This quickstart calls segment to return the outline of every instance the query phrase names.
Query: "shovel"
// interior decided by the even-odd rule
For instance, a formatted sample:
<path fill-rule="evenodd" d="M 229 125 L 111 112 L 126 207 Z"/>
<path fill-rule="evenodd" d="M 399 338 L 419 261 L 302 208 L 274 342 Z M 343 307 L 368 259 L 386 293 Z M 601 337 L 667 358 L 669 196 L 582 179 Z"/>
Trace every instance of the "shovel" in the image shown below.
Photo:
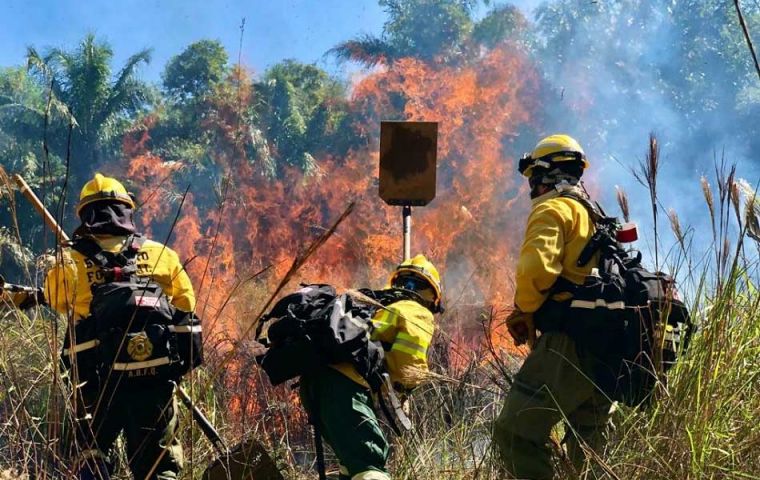
<path fill-rule="evenodd" d="M 193 402 L 184 389 L 177 385 L 176 392 L 181 401 L 191 412 L 194 419 L 220 456 L 210 464 L 204 472 L 201 478 L 205 480 L 285 480 L 276 465 L 261 443 L 251 438 L 245 440 L 231 449 L 228 448 L 214 427 Z"/>

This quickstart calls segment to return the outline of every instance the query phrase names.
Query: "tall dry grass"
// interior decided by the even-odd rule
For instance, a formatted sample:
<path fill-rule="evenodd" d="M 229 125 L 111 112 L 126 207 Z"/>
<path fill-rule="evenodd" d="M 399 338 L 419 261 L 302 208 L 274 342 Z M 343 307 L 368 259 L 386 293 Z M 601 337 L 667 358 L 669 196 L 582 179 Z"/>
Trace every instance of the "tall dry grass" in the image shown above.
<path fill-rule="evenodd" d="M 660 267 L 675 272 L 699 328 L 688 353 L 669 374 L 668 384 L 659 390 L 657 401 L 648 409 L 620 408 L 615 412 L 607 450 L 591 462 L 602 465 L 600 478 L 647 479 L 760 478 L 760 296 L 758 292 L 758 241 L 760 237 L 760 205 L 754 197 L 755 188 L 736 179 L 733 168 L 718 168 L 716 194 L 706 178 L 702 181 L 712 237 L 707 262 L 695 246 L 694 229 L 682 223 L 674 210 L 667 213 L 674 238 L 659 238 L 656 245 L 673 245 L 657 254 Z M 448 334 L 453 325 L 483 321 L 483 332 L 491 332 L 499 317 L 484 308 L 480 320 L 455 308 L 448 314 L 433 346 L 429 381 L 412 394 L 412 415 L 416 429 L 400 438 L 387 432 L 394 447 L 389 466 L 395 479 L 503 479 L 490 448 L 491 427 L 522 356 L 477 338 L 462 346 Z M 0 316 L 0 478 L 69 478 L 70 416 L 67 406 L 68 386 L 54 366 L 63 331 L 51 313 L 41 308 L 26 315 L 5 306 Z M 251 342 L 239 342 L 234 369 L 229 369 L 227 355 L 210 353 L 205 367 L 194 372 L 188 385 L 195 399 L 230 444 L 251 435 L 261 440 L 271 451 L 289 478 L 314 478 L 314 450 L 308 426 L 291 388 L 269 386 L 254 361 Z M 180 431 L 188 463 L 182 478 L 198 478 L 215 453 L 183 408 Z M 559 444 L 563 434 L 561 425 L 552 437 L 560 479 L 574 476 Z M 266 300 L 265 281 L 252 281 L 242 292 L 247 298 Z M 119 446 L 115 456 L 119 467 L 116 478 L 126 478 L 124 446 Z M 652 195 L 653 214 L 659 213 L 657 196 Z M 337 466 L 328 452 L 331 472 Z M 211 379 L 210 371 L 222 373 Z"/>

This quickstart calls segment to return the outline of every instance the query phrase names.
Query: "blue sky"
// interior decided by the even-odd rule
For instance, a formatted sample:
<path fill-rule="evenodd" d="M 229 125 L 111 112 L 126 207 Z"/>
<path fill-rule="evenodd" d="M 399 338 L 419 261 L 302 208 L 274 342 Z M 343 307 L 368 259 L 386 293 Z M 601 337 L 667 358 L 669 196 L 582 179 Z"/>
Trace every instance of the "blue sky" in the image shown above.
<path fill-rule="evenodd" d="M 50 46 L 68 48 L 75 46 L 87 32 L 91 32 L 110 43 L 115 53 L 117 67 L 129 55 L 143 48 L 153 48 L 153 62 L 142 71 L 147 80 L 158 81 L 166 61 L 194 41 L 204 38 L 216 39 L 224 44 L 233 60 L 237 58 L 240 34 L 239 29 L 242 17 L 246 19 L 242 53 L 243 63 L 259 72 L 284 58 L 295 58 L 306 63 L 315 63 L 333 72 L 338 71 L 334 63 L 323 54 L 340 41 L 363 33 L 380 34 L 386 16 L 375 0 L 112 0 L 108 1 L 60 0 L 0 0 L 0 66 L 18 65 L 22 63 L 28 45 L 43 50 Z M 541 0 L 518 0 L 513 2 L 527 12 Z"/>

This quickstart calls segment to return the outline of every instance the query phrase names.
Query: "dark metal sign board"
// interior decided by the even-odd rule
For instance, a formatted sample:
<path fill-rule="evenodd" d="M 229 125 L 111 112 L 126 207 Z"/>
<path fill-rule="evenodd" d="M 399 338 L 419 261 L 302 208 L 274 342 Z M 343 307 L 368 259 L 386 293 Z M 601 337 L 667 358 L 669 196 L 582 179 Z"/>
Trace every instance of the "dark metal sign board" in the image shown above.
<path fill-rule="evenodd" d="M 380 148 L 379 195 L 388 205 L 424 206 L 435 198 L 436 188 L 437 140 L 438 122 L 385 122 L 381 123 Z"/>

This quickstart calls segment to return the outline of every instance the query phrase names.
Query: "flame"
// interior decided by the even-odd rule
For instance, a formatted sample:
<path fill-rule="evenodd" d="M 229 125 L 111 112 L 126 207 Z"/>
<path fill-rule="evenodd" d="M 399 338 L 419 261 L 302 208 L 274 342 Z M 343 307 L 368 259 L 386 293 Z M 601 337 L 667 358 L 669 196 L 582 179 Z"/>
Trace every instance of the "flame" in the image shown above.
<path fill-rule="evenodd" d="M 212 155 L 217 168 L 226 174 L 214 184 L 192 185 L 170 243 L 184 260 L 190 259 L 187 269 L 197 289 L 199 311 L 216 346 L 237 335 L 263 298 L 246 298 L 251 289 L 235 289 L 247 276 L 269 264 L 274 268 L 261 282 L 269 289 L 278 282 L 299 250 L 326 227 L 351 200 L 358 202 L 353 215 L 299 273 L 298 281 L 331 283 L 340 287 L 383 286 L 388 274 L 401 256 L 401 215 L 397 209 L 383 205 L 376 192 L 380 120 L 422 120 L 439 122 L 438 196 L 427 208 L 414 208 L 413 251 L 426 254 L 442 271 L 447 303 L 452 312 L 459 306 L 511 304 L 513 268 L 529 203 L 525 189 L 518 181 L 512 144 L 522 131 L 537 130 L 539 74 L 524 54 L 505 44 L 467 63 L 455 65 L 404 58 L 369 73 L 353 85 L 350 107 L 357 118 L 355 130 L 368 136 L 369 146 L 338 156 L 318 157 L 318 171 L 308 176 L 292 168 L 276 180 L 269 179 L 246 153 L 245 118 L 240 106 L 248 104 L 254 93 L 246 70 L 238 68 L 215 95 L 205 125 L 224 144 Z M 131 159 L 126 175 L 138 186 L 145 229 L 172 222 L 174 214 L 164 201 L 177 186 L 172 181 L 181 164 L 168 164 L 145 149 L 148 124 L 124 149 Z M 477 319 L 452 314 L 454 335 L 473 335 L 478 342 Z M 237 397 L 231 406 L 237 413 L 264 407 L 252 395 L 248 401 Z M 469 354 L 460 348 L 449 356 Z M 501 333 L 496 343 L 507 346 Z"/>

